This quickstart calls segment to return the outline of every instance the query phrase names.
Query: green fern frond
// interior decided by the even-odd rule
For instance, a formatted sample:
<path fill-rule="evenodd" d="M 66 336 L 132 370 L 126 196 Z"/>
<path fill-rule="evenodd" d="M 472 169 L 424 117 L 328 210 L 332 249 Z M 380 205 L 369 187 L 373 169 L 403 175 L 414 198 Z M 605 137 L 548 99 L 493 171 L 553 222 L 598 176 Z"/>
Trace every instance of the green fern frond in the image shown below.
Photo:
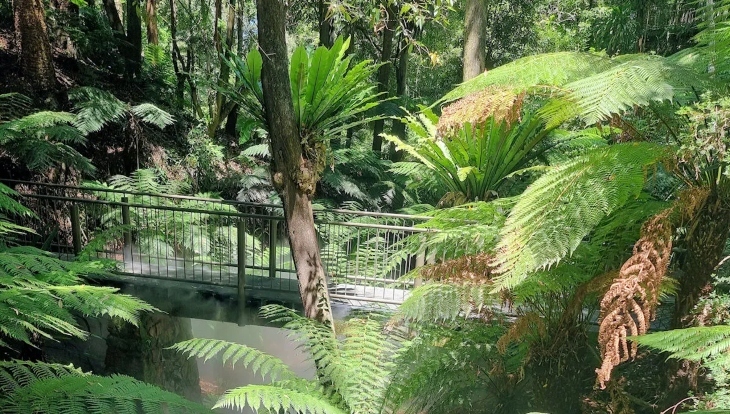
<path fill-rule="evenodd" d="M 473 312 L 495 305 L 499 299 L 491 293 L 491 286 L 478 284 L 462 284 L 428 283 L 413 290 L 408 297 L 401 305 L 393 318 L 393 322 L 427 322 L 450 321 L 469 316 Z"/>
<path fill-rule="evenodd" d="M 661 160 L 667 154 L 664 147 L 646 143 L 615 145 L 594 150 L 575 160 L 546 173 L 529 186 L 521 196 L 509 215 L 501 232 L 501 239 L 497 247 L 498 254 L 495 263 L 498 272 L 504 273 L 496 279 L 496 289 L 513 288 L 534 271 L 546 268 L 557 263 L 575 250 L 581 241 L 602 219 L 638 196 L 644 186 L 647 168 Z"/>
<path fill-rule="evenodd" d="M 69 93 L 70 99 L 75 102 L 77 113 L 76 118 L 73 123 L 82 133 L 86 134 L 101 130 L 108 123 L 122 120 L 127 110 L 127 105 L 118 99 L 111 93 L 107 91 L 91 87 L 82 87 L 73 89 Z"/>
<path fill-rule="evenodd" d="M 213 339 L 200 339 L 196 338 L 175 344 L 171 348 L 192 357 L 203 358 L 205 361 L 221 353 L 221 358 L 224 364 L 229 362 L 233 366 L 240 361 L 243 366 L 252 370 L 253 374 L 260 374 L 263 378 L 270 377 L 271 381 L 290 380 L 297 377 L 282 360 L 269 355 L 254 348 L 226 341 Z"/>
<path fill-rule="evenodd" d="M 73 413 L 106 414 L 114 412 L 121 413 L 209 413 L 209 409 L 185 399 L 175 394 L 125 376 L 118 375 L 107 377 L 89 375 L 85 376 L 65 376 L 58 378 L 49 378 L 36 380 L 25 386 L 17 388 L 11 393 L 0 398 L 4 413 L 13 414 L 41 413 L 50 414 Z"/>
<path fill-rule="evenodd" d="M 66 365 L 16 360 L 0 361 L 0 391 L 3 395 L 7 395 L 19 388 L 27 386 L 36 381 L 46 379 L 59 378 L 67 376 L 82 376 L 87 375 L 80 370 L 70 365 Z"/>
<path fill-rule="evenodd" d="M 634 342 L 651 348 L 670 353 L 670 358 L 683 359 L 700 362 L 707 367 L 716 368 L 730 369 L 730 325 L 697 327 L 659 332 L 629 338 Z"/>
<path fill-rule="evenodd" d="M 28 97 L 22 94 L 16 93 L 5 93 L 0 95 L 0 122 L 5 122 L 22 117 L 28 114 L 31 108 L 32 100 Z"/>
<path fill-rule="evenodd" d="M 163 130 L 167 126 L 173 124 L 174 120 L 173 116 L 169 113 L 154 105 L 149 103 L 143 103 L 132 107 L 129 109 L 134 115 L 138 117 L 144 122 L 155 126 Z"/>
<path fill-rule="evenodd" d="M 518 90 L 527 90 L 554 85 L 563 85 L 601 71 L 611 67 L 611 61 L 607 57 L 594 54 L 578 52 L 558 52 L 525 57 L 488 71 L 458 86 L 443 97 L 438 103 L 449 102 L 462 98 L 470 94 L 481 91 L 490 86 L 495 85 L 511 86 Z"/>
<path fill-rule="evenodd" d="M 269 159 L 270 155 L 270 150 L 268 144 L 257 144 L 249 147 L 242 151 L 241 154 L 250 157 L 262 159 L 264 160 Z"/>
<path fill-rule="evenodd" d="M 242 411 L 246 406 L 256 410 L 263 408 L 273 412 L 285 411 L 292 409 L 296 412 L 319 414 L 345 414 L 346 412 L 324 399 L 322 395 L 314 395 L 275 386 L 259 385 L 250 385 L 227 391 L 219 400 L 213 408 L 230 408 Z"/>

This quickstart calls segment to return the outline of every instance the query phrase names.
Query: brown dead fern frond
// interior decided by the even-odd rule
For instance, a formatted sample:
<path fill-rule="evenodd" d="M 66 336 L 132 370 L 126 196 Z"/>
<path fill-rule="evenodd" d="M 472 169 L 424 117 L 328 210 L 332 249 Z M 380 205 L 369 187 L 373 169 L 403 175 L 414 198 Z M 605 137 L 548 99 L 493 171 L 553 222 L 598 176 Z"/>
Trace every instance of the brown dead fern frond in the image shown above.
<path fill-rule="evenodd" d="M 659 291 L 662 280 L 666 275 L 670 259 L 672 244 L 672 224 L 670 218 L 673 209 L 667 209 L 646 222 L 642 229 L 642 237 L 635 243 L 633 254 L 623 265 L 616 280 L 611 285 L 601 301 L 601 319 L 598 338 L 603 361 L 601 367 L 596 370 L 598 386 L 604 389 L 615 366 L 636 356 L 636 344 L 626 342 L 628 337 L 646 333 L 651 320 L 655 317 L 655 312 L 659 299 Z"/>
<path fill-rule="evenodd" d="M 487 253 L 482 253 L 477 255 L 470 255 L 448 260 L 437 264 L 427 265 L 421 268 L 420 273 L 421 277 L 426 280 L 453 283 L 486 284 L 491 282 L 493 268 L 490 264 L 494 257 Z"/>
<path fill-rule="evenodd" d="M 521 341 L 525 341 L 527 337 L 532 341 L 547 337 L 547 327 L 545 322 L 541 316 L 536 312 L 528 312 L 518 318 L 510 327 L 505 334 L 500 337 L 496 344 L 499 352 L 505 354 L 510 344 Z"/>
<path fill-rule="evenodd" d="M 504 121 L 511 124 L 519 120 L 521 110 L 524 98 L 524 93 L 516 93 L 512 88 L 496 87 L 490 87 L 482 91 L 471 94 L 443 108 L 437 127 L 437 136 L 442 137 L 448 136 L 457 131 L 466 123 L 474 125 L 482 124 L 492 115 L 498 123 Z"/>

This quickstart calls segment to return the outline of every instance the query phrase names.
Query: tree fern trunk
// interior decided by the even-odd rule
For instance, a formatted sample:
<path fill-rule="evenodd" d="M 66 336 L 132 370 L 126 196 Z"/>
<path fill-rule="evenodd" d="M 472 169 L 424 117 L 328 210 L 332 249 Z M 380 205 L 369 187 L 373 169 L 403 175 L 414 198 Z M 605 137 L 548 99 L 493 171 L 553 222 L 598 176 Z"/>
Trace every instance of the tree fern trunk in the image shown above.
<path fill-rule="evenodd" d="M 155 45 L 159 45 L 159 33 L 157 21 L 157 0 L 146 0 L 146 21 L 147 37 L 148 43 Z"/>
<path fill-rule="evenodd" d="M 724 204 L 724 200 L 716 195 L 711 195 L 691 222 L 685 242 L 687 253 L 686 259 L 681 267 L 683 273 L 680 279 L 680 287 L 677 299 L 674 318 L 674 327 L 683 328 L 692 325 L 693 321 L 690 315 L 703 293 L 708 293 L 711 289 L 712 276 L 721 259 L 730 229 L 730 209 Z"/>
<path fill-rule="evenodd" d="M 282 199 L 292 254 L 296 269 L 300 293 L 306 316 L 333 326 L 327 289 L 313 217 L 311 198 L 316 186 L 317 168 L 315 163 L 305 157 L 294 115 L 289 76 L 289 67 L 285 35 L 286 7 L 282 0 L 257 0 L 259 44 L 263 55 L 262 83 L 265 113 L 269 131 L 272 159 L 272 179 Z"/>

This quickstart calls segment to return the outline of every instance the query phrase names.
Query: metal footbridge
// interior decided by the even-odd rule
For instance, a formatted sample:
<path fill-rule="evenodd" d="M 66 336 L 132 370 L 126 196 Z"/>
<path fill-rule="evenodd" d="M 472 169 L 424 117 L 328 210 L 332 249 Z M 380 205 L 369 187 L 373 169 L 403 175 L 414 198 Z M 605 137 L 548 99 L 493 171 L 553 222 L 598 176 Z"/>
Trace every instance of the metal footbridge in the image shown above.
<path fill-rule="evenodd" d="M 35 213 L 35 217 L 26 219 L 23 224 L 36 231 L 23 239 L 23 243 L 37 246 L 69 259 L 79 255 L 111 261 L 115 264 L 112 278 L 123 282 L 186 286 L 192 289 L 227 290 L 236 294 L 239 300 L 259 300 L 299 304 L 298 284 L 286 234 L 282 206 L 269 204 L 255 204 L 226 200 L 127 191 L 104 186 L 82 187 L 11 180 L 1 180 L 21 193 L 21 201 Z M 403 251 L 404 243 L 417 243 L 432 230 L 417 227 L 426 217 L 330 209 L 315 209 L 315 219 L 332 301 L 358 306 L 369 304 L 396 305 L 402 302 L 418 280 L 405 280 L 400 276 L 425 263 L 425 255 L 408 254 Z"/>

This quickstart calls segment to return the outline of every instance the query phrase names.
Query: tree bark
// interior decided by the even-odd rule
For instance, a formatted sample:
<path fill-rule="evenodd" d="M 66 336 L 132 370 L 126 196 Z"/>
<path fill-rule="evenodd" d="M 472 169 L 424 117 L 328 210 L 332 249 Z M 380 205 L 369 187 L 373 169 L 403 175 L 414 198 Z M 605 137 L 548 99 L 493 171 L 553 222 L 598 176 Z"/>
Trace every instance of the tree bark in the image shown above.
<path fill-rule="evenodd" d="M 694 322 L 690 315 L 703 294 L 708 293 L 711 288 L 712 277 L 722 257 L 730 229 L 730 209 L 719 195 L 711 194 L 691 222 L 685 241 L 686 251 L 686 259 L 681 267 L 683 273 L 681 277 L 674 318 L 674 328 L 685 328 L 691 326 Z"/>
<path fill-rule="evenodd" d="M 386 98 L 389 87 L 389 83 L 391 68 L 391 60 L 393 45 L 392 47 L 397 21 L 397 12 L 391 7 L 387 7 L 386 23 L 383 31 L 383 35 L 380 61 L 382 64 L 377 71 L 378 93 L 384 93 L 383 97 Z M 373 127 L 373 141 L 372 150 L 377 153 L 382 152 L 382 137 L 380 136 L 384 128 L 384 119 L 379 119 L 374 122 Z"/>
<path fill-rule="evenodd" d="M 486 13 L 484 0 L 466 0 L 465 28 L 465 32 L 463 56 L 464 67 L 463 68 L 463 82 L 471 79 L 483 72 L 485 68 L 486 54 L 486 41 L 485 37 L 486 33 Z"/>
<path fill-rule="evenodd" d="M 123 24 L 120 18 L 119 13 L 114 0 L 103 0 L 103 2 L 105 13 L 110 23 L 111 28 L 118 35 L 124 36 L 125 32 Z"/>
<path fill-rule="evenodd" d="M 146 18 L 147 40 L 149 44 L 158 45 L 159 43 L 159 33 L 157 21 L 157 0 L 146 0 Z"/>
<path fill-rule="evenodd" d="M 272 160 L 271 170 L 272 180 L 282 198 L 290 245 L 299 283 L 300 294 L 306 316 L 327 324 L 334 329 L 327 288 L 313 217 L 311 200 L 316 184 L 317 171 L 315 163 L 305 157 L 294 115 L 289 76 L 289 67 L 285 34 L 286 16 L 286 6 L 282 0 L 257 0 L 259 46 L 263 56 L 262 83 L 265 113 L 269 132 Z"/>
<path fill-rule="evenodd" d="M 235 6 L 235 0 L 230 0 L 229 8 L 227 16 L 226 31 L 225 39 L 221 39 L 220 31 L 217 29 L 218 25 L 216 23 L 216 30 L 214 34 L 214 41 L 218 55 L 219 61 L 219 74 L 218 83 L 219 89 L 229 84 L 230 69 L 226 61 L 226 56 L 229 50 L 232 50 L 233 45 L 236 34 L 235 29 L 236 19 Z M 208 126 L 208 134 L 210 138 L 213 138 L 233 106 L 228 104 L 225 95 L 218 89 L 216 90 L 214 106 L 211 111 L 211 120 Z M 216 10 L 217 19 L 221 19 L 222 11 Z M 216 7 L 222 7 L 220 0 L 216 2 Z"/>
<path fill-rule="evenodd" d="M 327 17 L 328 12 L 328 8 L 327 1 L 323 0 L 319 0 L 318 3 L 319 25 L 319 44 L 328 48 L 331 48 L 334 43 L 335 38 L 335 34 L 331 18 Z"/>
<path fill-rule="evenodd" d="M 138 11 L 140 4 L 140 0 L 127 0 L 127 9 L 126 13 L 127 25 L 127 51 L 126 55 L 127 61 L 127 74 L 129 78 L 139 76 L 141 72 L 142 42 L 142 34 L 141 19 Z"/>
<path fill-rule="evenodd" d="M 406 104 L 405 101 L 407 98 L 407 75 L 410 52 L 410 46 L 407 39 L 404 36 L 400 41 L 398 61 L 396 68 L 396 93 L 400 101 L 400 104 L 403 108 Z M 399 119 L 393 121 L 392 133 L 401 140 L 405 142 L 406 136 L 406 126 L 404 122 Z M 402 150 L 396 150 L 395 146 L 391 146 L 390 159 L 394 162 L 402 161 L 404 154 Z"/>
<path fill-rule="evenodd" d="M 42 0 L 14 0 L 15 27 L 21 50 L 20 63 L 22 75 L 33 87 L 34 93 L 42 97 L 48 97 L 54 93 L 57 85 L 53 63 L 51 47 L 46 24 Z"/>

